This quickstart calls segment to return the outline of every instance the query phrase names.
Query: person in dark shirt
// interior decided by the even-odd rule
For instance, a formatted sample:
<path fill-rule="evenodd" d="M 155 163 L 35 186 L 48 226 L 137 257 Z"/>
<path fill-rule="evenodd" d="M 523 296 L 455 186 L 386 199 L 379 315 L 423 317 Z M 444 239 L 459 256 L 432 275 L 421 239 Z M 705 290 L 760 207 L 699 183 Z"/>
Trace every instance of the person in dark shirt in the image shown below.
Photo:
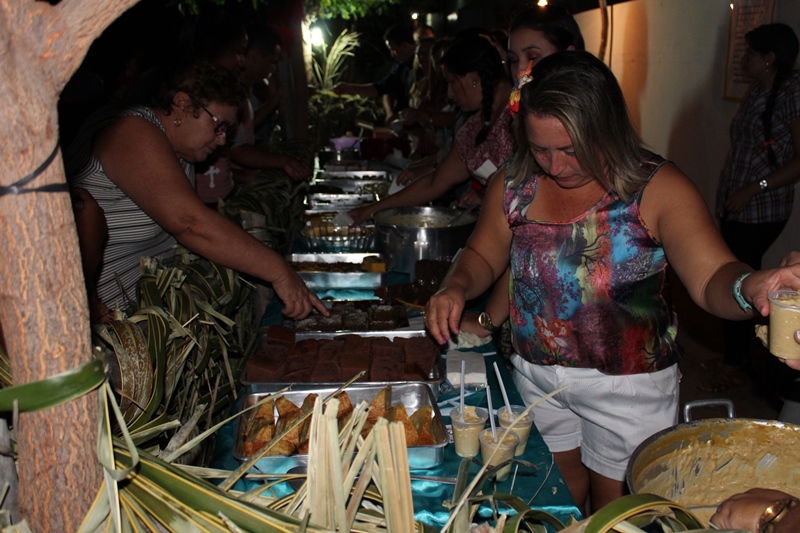
<path fill-rule="evenodd" d="M 385 44 L 390 51 L 394 62 L 387 76 L 375 83 L 363 84 L 347 83 L 343 82 L 336 85 L 332 90 L 338 94 L 355 94 L 370 98 L 382 97 L 386 116 L 386 125 L 396 119 L 399 112 L 409 107 L 409 94 L 414 83 L 413 64 L 416 48 L 413 32 L 409 27 L 399 24 L 389 27 L 384 35 Z"/>

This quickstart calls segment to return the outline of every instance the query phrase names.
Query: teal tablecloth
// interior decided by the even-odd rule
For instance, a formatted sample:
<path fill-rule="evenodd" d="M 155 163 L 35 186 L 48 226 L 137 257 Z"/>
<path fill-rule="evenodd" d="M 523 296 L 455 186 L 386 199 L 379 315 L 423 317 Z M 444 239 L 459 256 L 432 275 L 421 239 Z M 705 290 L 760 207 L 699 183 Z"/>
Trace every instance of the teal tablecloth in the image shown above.
<path fill-rule="evenodd" d="M 515 479 L 513 466 L 509 479 L 492 487 L 487 483 L 482 492 L 487 495 L 497 492 L 516 495 L 528 503 L 533 508 L 540 509 L 552 514 L 566 524 L 571 515 L 579 520 L 581 516 L 557 467 L 553 461 L 552 455 L 534 425 L 530 433 L 526 451 L 519 459 L 531 464 L 535 468 L 519 465 Z M 447 521 L 450 512 L 442 504 L 452 499 L 454 485 L 445 483 L 424 481 L 411 481 L 414 500 L 415 518 L 440 530 Z M 492 402 L 495 409 L 504 404 L 493 366 L 494 361 L 498 363 L 511 405 L 524 405 L 504 363 L 494 352 L 494 344 L 473 350 L 485 353 L 488 383 L 492 392 Z M 226 425 L 218 432 L 212 467 L 233 470 L 240 465 L 233 455 L 235 421 Z M 461 460 L 455 453 L 452 441 L 445 449 L 443 464 L 436 468 L 412 473 L 429 476 L 456 477 Z M 282 305 L 277 299 L 273 299 L 262 318 L 261 326 L 283 322 Z M 466 397 L 466 404 L 488 408 L 485 388 Z M 449 412 L 449 407 L 458 401 L 457 393 L 451 389 L 449 393 L 445 391 L 439 397 L 439 404 L 445 413 Z M 337 290 L 317 294 L 322 298 L 345 299 L 354 296 Z M 258 485 L 257 481 L 241 480 L 233 487 L 237 490 L 250 490 Z M 477 522 L 492 520 L 491 508 L 484 506 L 479 509 Z M 409 278 L 404 274 L 390 273 L 390 284 L 407 283 Z M 276 496 L 284 496 L 293 490 L 284 482 L 275 487 Z M 471 466 L 470 474 L 476 474 L 481 466 L 475 460 Z M 288 467 L 270 473 L 285 473 Z M 449 425 L 450 421 L 447 415 L 444 421 Z M 364 298 L 356 299 L 368 299 L 369 295 L 364 292 Z"/>
<path fill-rule="evenodd" d="M 488 483 L 483 489 L 484 495 L 497 492 L 514 494 L 529 503 L 531 507 L 549 512 L 566 524 L 571 514 L 580 520 L 580 514 L 557 467 L 553 461 L 552 456 L 537 430 L 533 426 L 525 453 L 519 458 L 534 465 L 535 469 L 520 465 L 514 481 L 513 470 L 508 480 L 492 488 Z M 453 485 L 438 482 L 412 481 L 415 515 L 416 519 L 441 529 L 447 521 L 449 511 L 442 505 L 453 498 Z M 521 406 L 522 401 L 505 366 L 497 355 L 486 355 L 487 377 L 492 393 L 492 403 L 495 408 L 504 405 L 492 364 L 498 362 L 510 402 Z M 239 462 L 233 457 L 234 423 L 230 423 L 221 429 L 218 434 L 212 467 L 233 470 L 239 466 Z M 456 477 L 461 460 L 455 453 L 451 442 L 445 449 L 444 462 L 438 468 L 413 473 L 432 476 Z M 467 396 L 466 401 L 468 405 L 487 407 L 485 389 Z M 447 408 L 449 400 L 457 401 L 457 395 L 453 392 L 439 396 L 440 407 Z M 257 481 L 242 480 L 234 488 L 238 490 L 248 490 L 258 485 Z M 484 505 L 477 513 L 482 517 L 477 522 L 492 520 L 491 510 Z M 276 494 L 281 497 L 292 491 L 284 482 L 276 487 Z M 470 473 L 477 474 L 480 465 L 473 461 Z M 449 425 L 449 416 L 444 419 Z"/>

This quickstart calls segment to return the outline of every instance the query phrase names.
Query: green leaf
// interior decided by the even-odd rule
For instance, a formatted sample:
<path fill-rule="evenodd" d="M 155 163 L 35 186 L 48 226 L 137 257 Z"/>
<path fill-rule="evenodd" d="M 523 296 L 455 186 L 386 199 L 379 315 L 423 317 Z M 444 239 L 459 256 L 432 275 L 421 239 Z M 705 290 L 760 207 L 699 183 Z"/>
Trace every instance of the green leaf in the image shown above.
<path fill-rule="evenodd" d="M 15 400 L 20 411 L 26 412 L 49 408 L 66 403 L 92 391 L 104 383 L 106 378 L 103 363 L 96 358 L 76 368 L 40 381 L 31 382 L 7 388 L 0 390 L 0 410 L 7 411 L 13 411 Z"/>
<path fill-rule="evenodd" d="M 585 533 L 607 533 L 619 523 L 640 514 L 652 511 L 660 511 L 667 507 L 675 513 L 675 517 L 686 527 L 695 529 L 703 528 L 702 522 L 690 512 L 677 503 L 653 494 L 633 494 L 621 498 L 605 506 L 592 515 L 585 529 Z"/>

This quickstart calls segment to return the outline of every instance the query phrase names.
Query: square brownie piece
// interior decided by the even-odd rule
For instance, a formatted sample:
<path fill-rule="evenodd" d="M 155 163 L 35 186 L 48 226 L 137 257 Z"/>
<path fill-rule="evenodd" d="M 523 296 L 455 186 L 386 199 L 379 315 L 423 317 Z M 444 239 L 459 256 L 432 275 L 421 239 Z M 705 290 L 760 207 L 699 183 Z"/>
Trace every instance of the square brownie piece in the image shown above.
<path fill-rule="evenodd" d="M 251 354 L 249 360 L 256 360 L 270 362 L 274 364 L 283 364 L 286 360 L 290 351 L 289 346 L 278 344 L 271 344 L 267 343 L 262 345 L 259 349 Z"/>
<path fill-rule="evenodd" d="M 251 359 L 247 361 L 246 370 L 246 380 L 255 383 L 273 383 L 282 381 L 284 370 L 284 363 L 276 364 L 273 362 L 262 359 Z"/>
<path fill-rule="evenodd" d="M 324 361 L 320 360 L 311 373 L 309 381 L 317 383 L 336 383 L 341 381 L 341 370 L 339 364 L 335 361 Z"/>
<path fill-rule="evenodd" d="M 319 341 L 316 339 L 305 339 L 297 341 L 295 345 L 295 349 L 297 353 L 304 355 L 312 355 L 316 357 L 319 347 Z"/>
<path fill-rule="evenodd" d="M 273 344 L 281 344 L 290 346 L 295 344 L 295 330 L 284 326 L 276 325 L 267 326 L 266 337 L 267 335 L 267 342 Z"/>
<path fill-rule="evenodd" d="M 369 318 L 367 312 L 353 309 L 353 311 L 343 316 L 343 330 L 350 331 L 366 331 L 369 327 Z"/>
<path fill-rule="evenodd" d="M 318 353 L 320 361 L 338 361 L 341 353 L 342 353 L 345 345 L 345 341 L 339 340 L 327 340 L 320 344 Z"/>
<path fill-rule="evenodd" d="M 403 362 L 391 356 L 378 356 L 372 358 L 369 375 L 370 375 L 370 381 L 384 382 L 391 381 L 400 381 L 403 377 Z"/>

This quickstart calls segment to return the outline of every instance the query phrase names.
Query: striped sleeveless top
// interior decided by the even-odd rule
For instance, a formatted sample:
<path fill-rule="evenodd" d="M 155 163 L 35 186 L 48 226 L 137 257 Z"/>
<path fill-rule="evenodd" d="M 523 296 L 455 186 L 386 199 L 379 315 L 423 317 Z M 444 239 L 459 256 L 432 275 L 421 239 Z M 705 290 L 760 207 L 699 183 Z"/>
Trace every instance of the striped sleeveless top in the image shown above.
<path fill-rule="evenodd" d="M 140 276 L 140 257 L 156 257 L 167 261 L 171 259 L 177 241 L 145 213 L 109 179 L 100 163 L 95 157 L 92 150 L 93 140 L 96 133 L 120 117 L 134 115 L 149 121 L 165 131 L 150 107 L 139 106 L 126 109 L 108 109 L 99 111 L 89 118 L 65 154 L 65 168 L 70 186 L 79 187 L 89 191 L 104 211 L 108 227 L 108 240 L 104 252 L 97 290 L 100 301 L 112 309 L 127 307 L 123 292 L 135 302 L 135 286 Z M 193 188 L 195 178 L 193 165 L 183 160 L 178 160 Z"/>

